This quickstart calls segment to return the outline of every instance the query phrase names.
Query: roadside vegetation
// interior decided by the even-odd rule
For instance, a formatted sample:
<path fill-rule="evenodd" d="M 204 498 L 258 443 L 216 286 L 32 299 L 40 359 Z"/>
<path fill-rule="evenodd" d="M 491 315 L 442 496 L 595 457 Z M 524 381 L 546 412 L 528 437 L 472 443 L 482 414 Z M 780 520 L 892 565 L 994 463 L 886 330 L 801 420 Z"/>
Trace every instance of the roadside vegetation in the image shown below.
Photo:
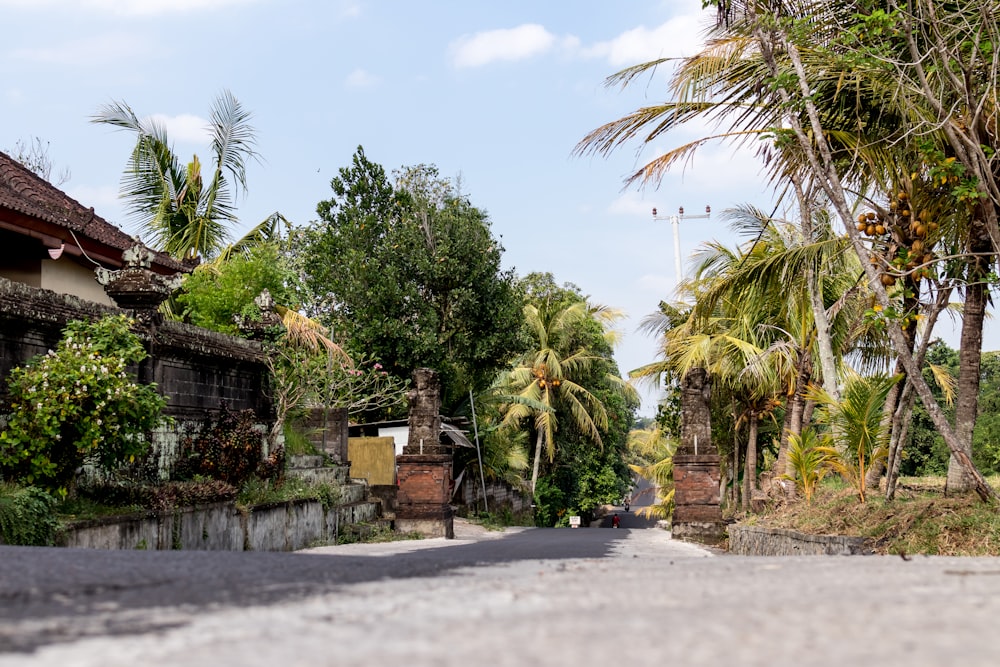
<path fill-rule="evenodd" d="M 997 553 L 991 520 L 999 501 L 996 486 L 986 480 L 997 471 L 996 354 L 982 350 L 984 325 L 997 284 L 1000 237 L 1000 137 L 997 132 L 1000 90 L 992 71 L 1000 60 L 992 3 L 978 1 L 956 4 L 876 2 L 720 2 L 705 0 L 719 12 L 699 53 L 637 64 L 608 77 L 609 87 L 648 85 L 667 69 L 663 98 L 592 130 L 576 147 L 579 155 L 604 154 L 640 143 L 654 155 L 625 180 L 628 185 L 657 186 L 665 173 L 687 165 L 706 144 L 721 143 L 754 148 L 775 198 L 763 208 L 749 202 L 721 213 L 742 239 L 733 245 L 709 241 L 694 255 L 690 274 L 644 323 L 660 342 L 660 356 L 631 375 L 669 390 L 656 423 L 669 439 L 679 437 L 676 390 L 687 373 L 697 369 L 710 373 L 713 442 L 721 451 L 725 509 L 740 520 L 797 523 L 804 528 L 875 535 L 884 549 L 942 553 Z M 959 348 L 948 348 L 936 327 L 949 314 L 960 321 Z M 942 481 L 932 490 L 913 490 L 907 476 L 932 476 Z M 670 465 L 667 456 L 640 464 Z"/>
<path fill-rule="evenodd" d="M 983 503 L 972 494 L 944 495 L 944 477 L 907 478 L 902 477 L 896 496 L 891 502 L 877 496 L 859 507 L 854 489 L 844 483 L 832 480 L 820 485 L 812 502 L 775 502 L 758 513 L 736 514 L 733 519 L 774 528 L 785 528 L 812 534 L 856 536 L 867 538 L 874 553 L 903 555 L 992 556 L 1000 555 L 1000 516 L 994 507 Z M 992 476 L 987 479 L 994 488 L 1000 488 L 1000 478 Z"/>
<path fill-rule="evenodd" d="M 637 473 L 660 482 L 650 513 L 666 517 L 672 509 L 671 467 L 680 434 L 680 382 L 693 370 L 710 375 L 712 440 L 720 453 L 724 509 L 738 520 L 796 524 L 806 530 L 862 533 L 888 553 L 997 553 L 992 517 L 1000 500 L 991 476 L 1000 473 L 1000 356 L 983 350 L 983 332 L 1000 272 L 1000 88 L 995 76 L 1000 40 L 992 3 L 781 2 L 706 2 L 718 9 L 718 22 L 695 55 L 636 64 L 608 77 L 609 86 L 648 85 L 659 69 L 673 68 L 660 101 L 593 129 L 576 147 L 579 154 L 605 154 L 640 141 L 656 155 L 627 179 L 628 184 L 653 186 L 711 141 L 755 147 L 776 197 L 763 208 L 750 202 L 721 213 L 742 239 L 734 244 L 707 242 L 693 257 L 691 274 L 643 320 L 643 329 L 658 341 L 658 356 L 629 376 L 667 391 L 655 420 L 632 432 L 638 398 L 612 358 L 621 314 L 547 273 L 516 274 L 501 268 L 503 247 L 461 183 L 424 164 L 388 171 L 359 148 L 331 182 L 332 196 L 318 204 L 318 221 L 297 226 L 275 213 L 236 242 L 228 236 L 237 219 L 230 194 L 245 189 L 245 162 L 256 158 L 248 113 L 227 93 L 213 107 L 214 163 L 204 184 L 197 157 L 184 168 L 161 129 L 139 118 L 122 102 L 104 108 L 93 120 L 134 132 L 138 140 L 123 181 L 123 196 L 160 249 L 201 263 L 163 314 L 198 325 L 258 339 L 267 354 L 278 417 L 266 448 L 240 415 L 224 414 L 184 440 L 180 461 L 166 476 L 193 489 L 208 483 L 263 497 L 280 486 L 285 456 L 278 437 L 307 407 L 343 407 L 357 421 L 405 415 L 404 396 L 413 370 L 427 366 L 441 373 L 442 415 L 467 422 L 482 455 L 458 452 L 455 465 L 532 496 L 536 526 L 564 526 L 572 515 L 589 521 L 602 505 L 619 503 Z M 84 495 L 74 475 L 81 464 L 96 465 L 113 484 L 141 486 L 142 438 L 159 417 L 153 395 L 121 425 L 89 397 L 90 388 L 138 392 L 126 373 L 105 387 L 105 371 L 60 370 L 58 381 L 45 373 L 58 360 L 37 360 L 10 375 L 7 427 L 0 437 L 0 475 L 66 499 Z M 937 322 L 954 313 L 961 327 L 958 350 L 943 343 Z M 674 134 L 710 126 L 719 132 L 661 150 Z M 39 504 L 31 491 L 4 506 L 7 518 Z M 125 369 L 139 351 L 129 342 L 114 369 Z M 58 359 L 75 352 L 76 337 L 54 353 Z M 942 480 L 929 488 L 911 481 L 918 476 Z"/>

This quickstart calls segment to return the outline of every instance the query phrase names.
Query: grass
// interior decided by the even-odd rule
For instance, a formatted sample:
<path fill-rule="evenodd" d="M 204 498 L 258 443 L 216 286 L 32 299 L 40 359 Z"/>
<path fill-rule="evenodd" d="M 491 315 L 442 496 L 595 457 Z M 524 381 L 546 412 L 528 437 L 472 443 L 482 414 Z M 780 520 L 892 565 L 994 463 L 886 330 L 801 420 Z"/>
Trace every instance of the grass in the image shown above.
<path fill-rule="evenodd" d="M 494 512 L 476 511 L 468 507 L 464 507 L 459 510 L 459 515 L 466 519 L 470 522 L 491 531 L 501 531 L 510 526 L 535 526 L 532 510 L 528 510 L 515 513 L 507 507 L 503 507 Z"/>
<path fill-rule="evenodd" d="M 1000 507 L 984 503 L 973 493 L 944 497 L 944 478 L 903 478 L 894 501 L 887 503 L 880 494 L 870 494 L 866 503 L 859 503 L 856 492 L 837 483 L 825 483 L 818 488 L 812 503 L 808 504 L 801 500 L 777 504 L 754 516 L 752 523 L 762 526 L 791 529 L 814 534 L 858 536 L 868 538 L 876 554 L 917 554 L 963 556 L 1000 556 Z M 1000 479 L 989 479 L 996 489 Z"/>
<path fill-rule="evenodd" d="M 340 545 L 358 543 L 381 543 L 424 539 L 419 532 L 398 533 L 394 531 L 387 525 L 383 523 L 371 524 L 363 523 L 352 526 L 350 530 L 342 532 L 338 537 L 336 544 Z"/>
<path fill-rule="evenodd" d="M 291 477 L 285 477 L 279 484 L 274 484 L 268 481 L 255 478 L 246 482 L 240 490 L 236 500 L 238 507 L 247 508 L 251 506 L 271 504 L 295 500 L 319 500 L 327 509 L 337 504 L 341 495 L 341 491 L 338 485 L 320 482 L 313 482 Z"/>
<path fill-rule="evenodd" d="M 286 424 L 283 432 L 284 436 L 284 444 L 286 456 L 312 456 L 320 454 L 319 452 L 309 439 L 307 434 L 291 426 Z"/>
<path fill-rule="evenodd" d="M 114 505 L 101 502 L 85 496 L 77 496 L 63 500 L 56 505 L 55 512 L 59 519 L 64 522 L 82 520 L 89 520 L 118 515 L 137 513 L 146 510 L 140 505 Z"/>

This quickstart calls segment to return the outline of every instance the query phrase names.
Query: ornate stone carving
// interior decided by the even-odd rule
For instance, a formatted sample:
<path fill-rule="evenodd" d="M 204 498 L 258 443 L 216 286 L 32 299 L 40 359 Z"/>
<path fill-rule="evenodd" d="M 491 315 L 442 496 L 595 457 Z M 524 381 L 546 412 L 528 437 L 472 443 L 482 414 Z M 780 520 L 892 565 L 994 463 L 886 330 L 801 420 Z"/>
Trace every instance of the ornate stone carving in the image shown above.
<path fill-rule="evenodd" d="M 278 313 L 275 307 L 275 301 L 266 288 L 253 300 L 258 312 L 252 316 L 241 314 L 234 315 L 234 320 L 241 333 L 247 338 L 253 340 L 273 340 L 280 336 L 284 331 L 283 319 Z"/>
<path fill-rule="evenodd" d="M 105 291 L 118 307 L 131 311 L 136 318 L 149 323 L 155 321 L 157 308 L 181 285 L 183 278 L 179 273 L 168 276 L 155 273 L 150 269 L 153 257 L 152 251 L 141 243 L 137 243 L 122 253 L 123 268 L 119 270 L 111 270 L 101 267 L 95 268 L 96 279 L 103 286 Z"/>

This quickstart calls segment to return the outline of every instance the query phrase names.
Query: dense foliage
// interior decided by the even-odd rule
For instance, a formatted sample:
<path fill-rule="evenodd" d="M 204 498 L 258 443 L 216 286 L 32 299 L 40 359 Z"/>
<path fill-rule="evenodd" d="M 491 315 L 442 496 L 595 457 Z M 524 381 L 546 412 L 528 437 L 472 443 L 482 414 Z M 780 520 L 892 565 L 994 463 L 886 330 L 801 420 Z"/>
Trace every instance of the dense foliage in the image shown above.
<path fill-rule="evenodd" d="M 235 317 L 242 316 L 248 319 L 260 318 L 253 300 L 266 288 L 276 303 L 290 306 L 296 303 L 293 288 L 294 275 L 276 243 L 263 243 L 248 248 L 246 252 L 234 254 L 227 261 L 203 264 L 185 278 L 183 290 L 176 298 L 182 318 L 194 325 L 228 334 L 240 334 Z"/>
<path fill-rule="evenodd" d="M 11 545 L 34 546 L 49 546 L 53 544 L 57 522 L 55 514 L 56 499 L 38 487 L 20 487 L 10 484 L 0 483 L 0 543 Z"/>
<path fill-rule="evenodd" d="M 382 362 L 389 373 L 407 379 L 417 367 L 432 367 L 440 373 L 445 413 L 465 397 L 469 389 L 487 388 L 494 374 L 517 351 L 521 304 L 512 272 L 501 270 L 502 245 L 492 236 L 486 213 L 472 205 L 453 183 L 438 176 L 434 167 L 420 166 L 404 170 L 397 175 L 398 185 L 391 183 L 382 167 L 368 160 L 359 146 L 350 167 L 342 168 L 331 184 L 335 197 L 318 204 L 319 221 L 306 229 L 297 231 L 292 246 L 305 282 L 306 312 L 331 328 L 337 338 L 347 340 L 350 352 L 364 351 Z"/>
<path fill-rule="evenodd" d="M 120 314 L 93 322 L 75 321 L 69 323 L 56 350 L 32 359 L 25 366 L 13 369 L 8 379 L 10 418 L 0 437 L 0 469 L 5 477 L 31 483 L 66 494 L 78 469 L 85 463 L 92 463 L 105 470 L 111 470 L 142 455 L 148 448 L 147 436 L 160 422 L 165 399 L 158 394 L 154 384 L 140 384 L 132 380 L 132 368 L 147 356 L 140 338 L 131 331 L 132 321 Z"/>
<path fill-rule="evenodd" d="M 541 424 L 550 423 L 553 440 L 546 456 L 537 446 L 534 456 L 540 467 L 535 493 L 537 525 L 567 525 L 569 515 L 579 515 L 586 522 L 592 519 L 599 506 L 618 502 L 631 486 L 631 475 L 625 461 L 627 442 L 638 401 L 631 388 L 623 385 L 612 355 L 611 335 L 599 317 L 601 309 L 588 306 L 588 316 L 566 320 L 564 327 L 545 327 L 547 334 L 542 344 L 550 351 L 541 356 L 552 366 L 559 357 L 560 381 L 546 375 L 556 372 L 555 364 L 539 377 L 532 364 L 542 350 L 529 351 L 524 360 L 536 385 L 546 384 L 539 389 L 541 402 L 535 409 L 535 418 L 518 420 L 517 424 L 533 433 L 537 443 Z M 530 274 L 523 281 L 529 307 L 554 313 L 567 313 L 575 305 L 589 305 L 575 285 L 557 286 L 551 274 Z M 578 387 L 593 398 L 582 403 L 562 393 L 569 387 Z M 520 401 L 531 400 L 532 386 L 523 386 Z M 590 419 L 582 418 L 581 411 L 584 407 L 591 412 Z"/>
<path fill-rule="evenodd" d="M 223 481 L 237 488 L 252 478 L 273 479 L 280 477 L 284 470 L 284 449 L 276 447 L 266 459 L 263 455 L 264 434 L 256 428 L 256 414 L 251 410 L 234 411 L 223 405 L 216 419 L 206 418 L 197 433 L 185 435 L 181 441 L 179 455 L 172 476 L 178 479 L 188 479 L 204 477 Z"/>

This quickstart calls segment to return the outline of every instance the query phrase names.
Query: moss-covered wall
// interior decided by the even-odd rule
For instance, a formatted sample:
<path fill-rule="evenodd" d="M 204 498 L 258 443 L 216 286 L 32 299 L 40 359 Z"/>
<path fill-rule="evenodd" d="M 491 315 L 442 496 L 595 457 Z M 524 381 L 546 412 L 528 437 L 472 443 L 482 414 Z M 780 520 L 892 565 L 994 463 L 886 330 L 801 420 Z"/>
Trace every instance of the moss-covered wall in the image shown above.
<path fill-rule="evenodd" d="M 157 383 L 159 390 L 168 400 L 165 413 L 181 422 L 198 421 L 218 410 L 224 400 L 232 410 L 253 409 L 261 424 L 273 424 L 274 412 L 268 393 L 268 372 L 258 343 L 175 322 L 164 322 L 155 326 L 138 330 L 150 355 L 137 370 L 140 381 Z M 0 278 L 0 396 L 6 393 L 6 378 L 12 368 L 22 364 L 32 357 L 55 348 L 68 321 L 75 319 L 93 319 L 122 312 L 115 308 Z"/>

